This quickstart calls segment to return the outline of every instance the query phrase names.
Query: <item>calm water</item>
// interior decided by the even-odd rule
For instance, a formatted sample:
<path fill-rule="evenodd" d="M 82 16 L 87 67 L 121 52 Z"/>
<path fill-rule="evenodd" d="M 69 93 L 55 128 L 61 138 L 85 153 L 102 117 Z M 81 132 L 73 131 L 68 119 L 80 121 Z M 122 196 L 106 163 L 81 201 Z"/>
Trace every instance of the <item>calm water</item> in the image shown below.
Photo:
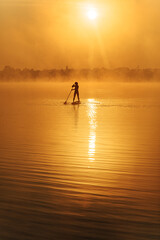
<path fill-rule="evenodd" d="M 160 159 L 160 86 L 156 84 L 95 84 L 91 89 L 89 85 L 81 84 L 81 105 L 77 106 L 63 104 L 70 89 L 71 83 L 63 84 L 47 84 L 41 83 L 29 84 L 16 83 L 14 84 L 0 84 L 0 240 L 55 240 L 70 240 L 75 239 L 98 240 L 102 239 L 109 240 L 141 240 L 160 239 L 160 187 L 159 183 Z"/>

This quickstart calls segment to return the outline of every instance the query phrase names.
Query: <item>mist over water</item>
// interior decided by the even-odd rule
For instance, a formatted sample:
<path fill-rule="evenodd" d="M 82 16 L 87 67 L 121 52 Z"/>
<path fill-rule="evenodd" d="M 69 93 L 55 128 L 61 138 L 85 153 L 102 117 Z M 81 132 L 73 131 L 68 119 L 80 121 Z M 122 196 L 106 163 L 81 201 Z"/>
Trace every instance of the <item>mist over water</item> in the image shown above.
<path fill-rule="evenodd" d="M 160 117 L 160 83 L 129 83 L 79 82 L 81 103 L 75 106 L 71 104 L 73 95 L 68 99 L 68 104 L 63 105 L 75 80 L 73 82 L 53 83 L 48 82 L 26 83 L 0 83 L 0 207 L 0 239 L 5 240 L 14 239 L 19 240 L 70 239 L 139 240 L 160 239 L 160 207 L 159 203 L 160 195 L 159 177 L 160 165 L 160 131 L 159 127 Z"/>

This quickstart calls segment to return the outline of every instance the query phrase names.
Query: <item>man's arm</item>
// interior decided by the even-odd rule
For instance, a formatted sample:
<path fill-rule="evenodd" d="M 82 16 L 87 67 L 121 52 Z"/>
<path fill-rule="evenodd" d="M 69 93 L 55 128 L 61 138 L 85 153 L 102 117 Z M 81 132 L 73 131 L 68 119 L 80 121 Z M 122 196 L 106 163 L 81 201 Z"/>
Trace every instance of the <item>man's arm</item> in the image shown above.
<path fill-rule="evenodd" d="M 72 89 L 70 90 L 75 90 L 75 85 L 72 85 Z"/>

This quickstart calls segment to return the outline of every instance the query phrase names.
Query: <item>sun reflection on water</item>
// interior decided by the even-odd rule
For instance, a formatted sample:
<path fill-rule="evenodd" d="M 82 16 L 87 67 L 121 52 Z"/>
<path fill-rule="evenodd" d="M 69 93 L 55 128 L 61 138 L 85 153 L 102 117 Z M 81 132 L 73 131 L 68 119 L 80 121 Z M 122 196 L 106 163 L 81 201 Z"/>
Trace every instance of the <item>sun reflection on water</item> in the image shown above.
<path fill-rule="evenodd" d="M 96 129 L 97 125 L 96 118 L 96 113 L 97 115 L 96 109 L 97 109 L 95 100 L 93 99 L 88 99 L 88 110 L 87 108 L 88 113 L 89 123 L 90 129 L 88 141 L 89 141 L 88 153 L 88 157 L 90 162 L 94 162 L 95 158 L 96 146 Z"/>
<path fill-rule="evenodd" d="M 94 157 L 95 153 L 95 150 L 96 136 L 94 133 L 90 133 L 89 140 L 89 146 L 88 153 L 90 162 L 92 162 L 96 159 Z"/>

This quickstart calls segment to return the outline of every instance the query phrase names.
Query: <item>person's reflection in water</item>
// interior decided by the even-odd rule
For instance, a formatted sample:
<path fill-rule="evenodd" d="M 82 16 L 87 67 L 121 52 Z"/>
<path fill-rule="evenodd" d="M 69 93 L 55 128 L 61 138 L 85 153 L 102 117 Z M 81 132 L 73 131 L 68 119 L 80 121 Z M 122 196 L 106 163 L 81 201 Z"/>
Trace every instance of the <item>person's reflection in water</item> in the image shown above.
<path fill-rule="evenodd" d="M 72 86 L 72 90 L 74 90 L 73 103 L 75 100 L 77 94 L 78 101 L 80 102 L 79 93 L 79 87 L 78 82 L 75 82 Z"/>
<path fill-rule="evenodd" d="M 75 115 L 75 126 L 77 129 L 78 124 L 79 112 L 79 104 L 75 105 L 73 105 L 73 107 Z"/>

